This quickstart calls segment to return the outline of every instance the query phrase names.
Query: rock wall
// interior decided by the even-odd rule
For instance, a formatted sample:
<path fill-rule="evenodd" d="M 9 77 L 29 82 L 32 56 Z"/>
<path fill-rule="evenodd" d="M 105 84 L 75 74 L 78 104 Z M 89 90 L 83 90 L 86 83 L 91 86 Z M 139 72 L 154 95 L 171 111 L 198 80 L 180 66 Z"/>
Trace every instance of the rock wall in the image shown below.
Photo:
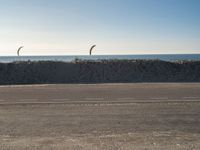
<path fill-rule="evenodd" d="M 47 61 L 29 62 L 31 61 L 24 62 L 0 63 L 0 85 L 15 84 L 42 84 L 65 83 L 123 83 L 146 82 L 200 82 L 200 61 L 190 61 L 168 62 L 156 60 L 108 60 L 90 61 L 76 60 L 73 62 L 59 62 Z"/>

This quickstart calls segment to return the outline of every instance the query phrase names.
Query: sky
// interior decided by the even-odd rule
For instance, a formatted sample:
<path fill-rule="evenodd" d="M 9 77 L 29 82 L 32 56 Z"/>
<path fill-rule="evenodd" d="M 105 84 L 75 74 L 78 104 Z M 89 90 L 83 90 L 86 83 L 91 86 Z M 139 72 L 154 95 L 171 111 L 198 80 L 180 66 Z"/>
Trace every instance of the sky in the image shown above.
<path fill-rule="evenodd" d="M 89 48 L 96 43 L 95 55 L 112 55 L 143 54 L 171 54 L 200 53 L 200 0 L 0 0 L 0 56 L 16 55 L 16 50 L 21 46 L 25 46 L 21 55 L 88 55 Z"/>

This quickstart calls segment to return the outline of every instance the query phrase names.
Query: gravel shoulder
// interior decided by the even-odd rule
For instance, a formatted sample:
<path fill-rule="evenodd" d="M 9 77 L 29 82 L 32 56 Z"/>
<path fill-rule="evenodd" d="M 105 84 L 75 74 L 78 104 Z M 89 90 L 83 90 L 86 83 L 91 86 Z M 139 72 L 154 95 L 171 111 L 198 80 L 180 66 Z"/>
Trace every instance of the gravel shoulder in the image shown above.
<path fill-rule="evenodd" d="M 200 84 L 190 83 L 185 84 L 171 83 L 147 84 L 92 84 L 84 85 L 78 84 L 70 85 L 46 85 L 12 86 L 0 86 L 0 149 L 17 150 L 34 150 L 39 149 L 43 150 L 56 149 L 61 150 L 67 149 L 84 150 L 89 149 L 93 150 L 110 149 L 137 149 L 141 150 L 146 149 L 182 149 L 200 149 Z"/>

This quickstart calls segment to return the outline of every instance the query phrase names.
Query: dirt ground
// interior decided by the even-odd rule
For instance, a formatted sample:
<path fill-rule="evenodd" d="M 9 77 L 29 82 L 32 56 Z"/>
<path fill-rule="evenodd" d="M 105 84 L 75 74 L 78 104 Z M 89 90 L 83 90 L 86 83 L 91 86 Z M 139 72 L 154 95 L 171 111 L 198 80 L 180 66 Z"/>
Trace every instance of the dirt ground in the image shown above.
<path fill-rule="evenodd" d="M 199 150 L 200 148 L 200 84 L 196 83 L 169 83 L 143 84 L 104 84 L 82 85 L 77 84 L 55 85 L 0 86 L 0 150 L 64 150 L 68 149 L 77 150 L 147 150 Z"/>

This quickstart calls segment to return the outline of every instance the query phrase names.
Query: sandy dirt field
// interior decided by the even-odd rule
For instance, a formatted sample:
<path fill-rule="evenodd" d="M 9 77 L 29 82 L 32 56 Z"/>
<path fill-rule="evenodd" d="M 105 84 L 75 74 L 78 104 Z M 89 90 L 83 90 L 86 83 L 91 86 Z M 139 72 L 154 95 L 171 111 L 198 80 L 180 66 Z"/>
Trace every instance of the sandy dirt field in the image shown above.
<path fill-rule="evenodd" d="M 155 150 L 200 150 L 200 84 L 190 83 L 185 84 L 171 83 L 144 84 L 106 84 L 80 85 L 76 84 L 60 85 L 38 85 L 16 86 L 0 86 L 0 150 L 64 150 L 68 149 L 77 150 Z"/>

